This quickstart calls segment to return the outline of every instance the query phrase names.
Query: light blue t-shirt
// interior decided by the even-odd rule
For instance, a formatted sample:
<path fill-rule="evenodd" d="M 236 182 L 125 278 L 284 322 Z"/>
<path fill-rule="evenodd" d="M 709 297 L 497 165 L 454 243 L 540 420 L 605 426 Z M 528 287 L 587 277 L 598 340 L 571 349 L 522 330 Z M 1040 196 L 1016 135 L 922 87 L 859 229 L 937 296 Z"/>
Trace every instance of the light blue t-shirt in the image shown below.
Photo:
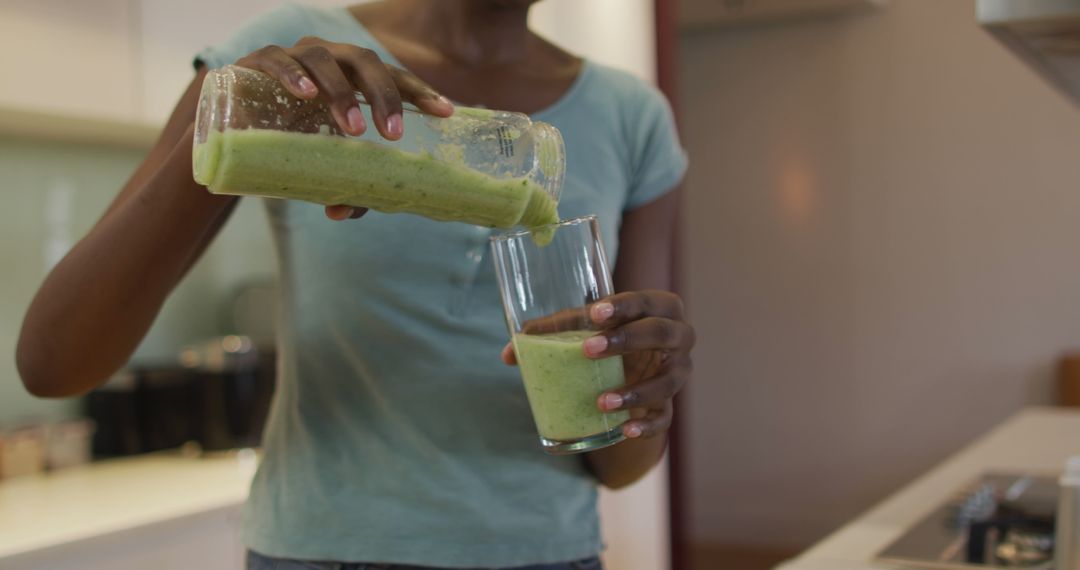
<path fill-rule="evenodd" d="M 302 202 L 266 200 L 280 271 L 279 382 L 264 438 L 264 457 L 255 477 L 245 515 L 245 544 L 262 554 L 289 558 L 454 567 L 504 567 L 575 560 L 596 555 L 602 548 L 596 504 L 596 482 L 580 456 L 551 457 L 541 450 L 518 371 L 501 363 L 499 354 L 508 337 L 487 242 L 492 230 L 458 223 L 442 223 L 411 215 L 370 212 L 361 221 L 333 222 L 325 219 L 322 206 Z M 610 259 L 616 260 L 621 214 L 655 199 L 681 181 L 688 163 L 678 142 L 669 106 L 658 91 L 626 73 L 587 62 L 571 88 L 555 105 L 533 116 L 562 130 L 567 154 L 566 183 L 559 208 L 562 218 L 597 213 Z M 229 63 L 267 44 L 290 46 L 305 35 L 366 46 L 390 63 L 401 66 L 344 8 L 327 9 L 289 5 L 259 17 L 225 43 L 202 51 L 197 58 L 212 69 Z"/>

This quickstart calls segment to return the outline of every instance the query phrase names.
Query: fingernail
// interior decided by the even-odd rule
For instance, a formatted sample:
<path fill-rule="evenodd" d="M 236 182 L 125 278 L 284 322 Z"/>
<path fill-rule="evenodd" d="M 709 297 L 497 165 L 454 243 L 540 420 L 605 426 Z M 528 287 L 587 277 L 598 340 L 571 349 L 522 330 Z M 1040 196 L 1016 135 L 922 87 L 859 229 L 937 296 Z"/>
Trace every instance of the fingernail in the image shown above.
<path fill-rule="evenodd" d="M 387 132 L 394 136 L 401 136 L 403 133 L 403 120 L 401 114 L 394 114 L 387 118 Z"/>
<path fill-rule="evenodd" d="M 301 76 L 297 81 L 297 84 L 301 91 L 305 93 L 314 93 L 317 89 L 314 83 L 309 79 L 305 76 Z"/>
<path fill-rule="evenodd" d="M 356 133 L 361 133 L 366 127 L 362 113 L 358 107 L 353 107 L 348 110 L 346 117 L 348 125 L 351 130 Z"/>
<path fill-rule="evenodd" d="M 606 302 L 602 302 L 594 305 L 592 309 L 593 317 L 594 321 L 599 322 L 603 322 L 612 316 L 615 310 L 613 304 Z"/>
<path fill-rule="evenodd" d="M 602 396 L 602 407 L 607 410 L 615 410 L 619 408 L 623 405 L 623 398 L 620 394 L 614 393 L 607 393 Z"/>
<path fill-rule="evenodd" d="M 603 352 L 608 346 L 608 342 L 607 337 L 600 335 L 587 338 L 583 344 L 586 352 L 591 355 L 597 355 Z"/>
<path fill-rule="evenodd" d="M 439 103 L 443 105 L 448 107 L 452 107 L 454 106 L 452 102 L 448 99 L 445 97 L 440 95 L 437 99 Z"/>
<path fill-rule="evenodd" d="M 633 424 L 626 427 L 625 432 L 626 437 L 631 438 L 636 438 L 642 436 L 642 430 L 637 424 Z"/>

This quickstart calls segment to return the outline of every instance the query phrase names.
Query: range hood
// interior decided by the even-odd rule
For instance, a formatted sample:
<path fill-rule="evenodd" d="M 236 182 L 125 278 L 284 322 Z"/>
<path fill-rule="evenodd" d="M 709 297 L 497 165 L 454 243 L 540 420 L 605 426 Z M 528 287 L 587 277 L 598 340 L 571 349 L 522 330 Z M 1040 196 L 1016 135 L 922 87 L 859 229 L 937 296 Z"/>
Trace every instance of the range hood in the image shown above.
<path fill-rule="evenodd" d="M 994 35 L 1046 79 L 1067 95 L 1075 103 L 1080 105 L 1080 0 L 977 0 L 977 17 L 980 24 Z"/>

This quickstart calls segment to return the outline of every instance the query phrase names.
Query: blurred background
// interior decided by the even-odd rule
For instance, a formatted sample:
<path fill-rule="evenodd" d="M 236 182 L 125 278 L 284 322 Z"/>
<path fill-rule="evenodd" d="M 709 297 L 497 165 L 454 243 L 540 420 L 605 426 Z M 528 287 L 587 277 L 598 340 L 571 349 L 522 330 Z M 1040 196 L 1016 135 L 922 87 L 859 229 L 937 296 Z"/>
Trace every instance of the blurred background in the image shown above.
<path fill-rule="evenodd" d="M 679 282 L 699 334 L 695 380 L 681 400 L 676 440 L 664 468 L 629 490 L 603 496 L 609 569 L 766 569 L 800 553 L 1025 407 L 1069 404 L 1070 352 L 1080 348 L 1080 222 L 1080 112 L 1054 68 L 1030 52 L 1019 58 L 972 0 L 545 0 L 534 8 L 534 25 L 543 35 L 589 58 L 626 69 L 660 86 L 674 103 L 692 166 L 683 193 Z M 261 205 L 247 200 L 171 298 L 129 367 L 105 389 L 80 401 L 38 400 L 25 393 L 15 371 L 13 350 L 24 311 L 46 272 L 90 228 L 143 156 L 191 75 L 191 59 L 200 48 L 221 41 L 251 16 L 280 4 L 275 0 L 165 2 L 160 0 L 6 0 L 0 4 L 0 168 L 4 205 L 0 213 L 0 568 L 58 568 L 75 559 L 99 561 L 103 567 L 191 567 L 195 550 L 208 560 L 238 561 L 235 531 L 251 456 L 222 453 L 210 471 L 158 462 L 125 473 L 116 459 L 105 472 L 81 466 L 89 457 L 135 456 L 196 441 L 204 451 L 253 446 L 272 383 L 272 292 L 276 271 Z M 187 389 L 183 379 L 200 374 L 225 387 L 214 393 Z M 1074 39 L 1053 52 L 1076 69 L 1080 51 Z M 180 514 L 205 513 L 196 531 L 178 522 Z M 96 524 L 111 508 L 119 513 L 115 526 Z M 1080 5 L 1067 1 L 1050 3 L 1080 15 Z M 178 393 L 188 402 L 182 411 L 168 407 Z M 174 496 L 176 487 L 204 495 Z"/>

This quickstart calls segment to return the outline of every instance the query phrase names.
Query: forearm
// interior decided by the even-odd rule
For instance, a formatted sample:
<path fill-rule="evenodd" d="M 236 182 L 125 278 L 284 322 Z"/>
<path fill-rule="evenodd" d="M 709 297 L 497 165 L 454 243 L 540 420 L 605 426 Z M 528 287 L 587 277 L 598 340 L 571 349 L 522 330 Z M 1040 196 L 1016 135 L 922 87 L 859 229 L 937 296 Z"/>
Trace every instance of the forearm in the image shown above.
<path fill-rule="evenodd" d="M 649 438 L 632 439 L 604 448 L 586 454 L 586 461 L 591 471 L 604 486 L 613 489 L 619 489 L 630 485 L 642 478 L 661 460 L 667 444 L 667 434 L 665 433 Z"/>
<path fill-rule="evenodd" d="M 147 331 L 170 291 L 185 273 L 234 204 L 236 199 L 212 195 L 191 180 L 191 128 L 174 145 L 167 158 L 144 184 L 114 206 L 47 276 L 26 314 L 17 349 L 17 363 L 25 385 L 36 395 L 55 397 L 75 395 L 99 385 L 126 362 Z"/>

